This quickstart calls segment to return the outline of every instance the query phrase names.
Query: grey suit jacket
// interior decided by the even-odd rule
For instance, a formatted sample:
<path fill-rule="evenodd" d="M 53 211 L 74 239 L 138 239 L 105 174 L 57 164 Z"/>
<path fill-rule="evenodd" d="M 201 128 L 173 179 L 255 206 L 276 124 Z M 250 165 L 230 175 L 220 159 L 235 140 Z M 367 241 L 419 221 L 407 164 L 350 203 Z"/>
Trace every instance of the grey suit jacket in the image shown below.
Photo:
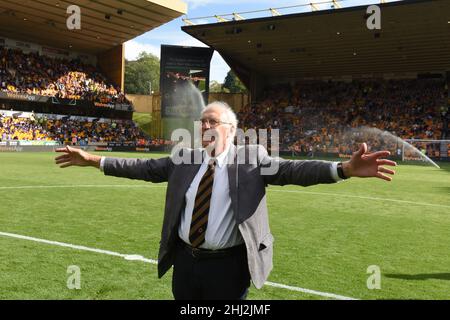
<path fill-rule="evenodd" d="M 322 183 L 332 183 L 336 182 L 331 175 L 331 162 L 323 161 L 308 161 L 276 159 L 269 156 L 266 150 L 261 146 L 252 145 L 236 147 L 231 145 L 229 158 L 233 160 L 228 165 L 229 189 L 231 201 L 238 226 L 246 245 L 248 260 L 248 265 L 252 281 L 256 288 L 261 288 L 267 279 L 273 266 L 273 243 L 274 239 L 270 231 L 265 191 L 267 184 L 282 185 L 290 184 L 306 186 Z M 106 158 L 104 164 L 104 174 L 114 176 L 149 181 L 156 183 L 163 182 L 168 182 L 166 195 L 164 219 L 163 223 L 158 261 L 158 276 L 161 277 L 173 266 L 175 247 L 182 210 L 185 205 L 185 195 L 201 164 L 182 163 L 176 165 L 171 157 L 156 159 L 136 159 Z M 184 150 L 179 151 L 184 155 L 188 154 L 192 162 L 201 150 Z M 278 164 L 278 171 L 263 175 L 264 168 Z M 256 153 L 256 161 L 251 159 Z"/>

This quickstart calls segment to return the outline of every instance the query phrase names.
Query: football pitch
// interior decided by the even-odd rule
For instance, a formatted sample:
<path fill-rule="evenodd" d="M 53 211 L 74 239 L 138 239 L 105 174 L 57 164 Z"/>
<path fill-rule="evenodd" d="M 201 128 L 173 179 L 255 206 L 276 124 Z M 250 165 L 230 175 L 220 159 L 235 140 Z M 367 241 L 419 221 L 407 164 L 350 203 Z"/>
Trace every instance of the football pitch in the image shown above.
<path fill-rule="evenodd" d="M 271 229 L 274 236 L 274 268 L 267 284 L 261 291 L 251 287 L 248 299 L 327 299 L 344 298 L 367 299 L 450 299 L 450 165 L 440 163 L 442 169 L 421 165 L 400 165 L 391 183 L 375 179 L 354 179 L 331 185 L 321 185 L 305 188 L 297 186 L 270 186 L 267 191 Z M 172 299 L 171 286 L 171 271 L 161 279 L 157 278 L 156 261 L 162 223 L 166 185 L 104 176 L 101 172 L 93 168 L 76 168 L 60 169 L 53 161 L 55 153 L 0 153 L 0 299 Z M 368 266 L 377 266 L 381 273 L 379 289 L 368 289 L 367 282 L 372 273 L 368 273 Z M 80 289 L 69 289 L 67 283 L 72 274 L 67 269 L 76 265 L 80 271 Z M 144 154 L 108 153 L 109 156 L 134 157 L 158 157 L 162 154 Z M 146 259 L 131 259 L 127 255 L 138 255 Z"/>

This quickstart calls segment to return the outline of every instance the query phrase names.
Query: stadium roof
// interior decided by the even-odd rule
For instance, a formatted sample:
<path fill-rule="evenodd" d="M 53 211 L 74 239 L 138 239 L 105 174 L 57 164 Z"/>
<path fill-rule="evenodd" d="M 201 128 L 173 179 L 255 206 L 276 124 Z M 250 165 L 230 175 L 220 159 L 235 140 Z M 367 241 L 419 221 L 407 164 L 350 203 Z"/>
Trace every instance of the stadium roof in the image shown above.
<path fill-rule="evenodd" d="M 187 5 L 180 0 L 71 0 L 67 1 L 61 0 L 1 0 L 0 5 L 0 35 L 9 38 L 25 41 L 30 41 L 59 48 L 69 48 L 75 51 L 94 54 L 100 53 L 138 36 L 186 13 Z M 81 10 L 81 30 L 70 31 L 66 25 L 66 21 L 69 16 L 66 9 L 71 5 L 78 5 Z"/>
<path fill-rule="evenodd" d="M 450 70 L 450 0 L 408 0 L 377 5 L 381 6 L 381 30 L 370 30 L 366 27 L 367 5 L 355 7 L 285 15 L 263 18 L 240 20 L 182 27 L 184 31 L 218 51 L 236 72 L 243 82 L 249 84 L 249 75 L 253 70 L 266 77 L 283 78 L 302 78 L 306 77 L 380 74 L 385 73 L 426 72 Z"/>

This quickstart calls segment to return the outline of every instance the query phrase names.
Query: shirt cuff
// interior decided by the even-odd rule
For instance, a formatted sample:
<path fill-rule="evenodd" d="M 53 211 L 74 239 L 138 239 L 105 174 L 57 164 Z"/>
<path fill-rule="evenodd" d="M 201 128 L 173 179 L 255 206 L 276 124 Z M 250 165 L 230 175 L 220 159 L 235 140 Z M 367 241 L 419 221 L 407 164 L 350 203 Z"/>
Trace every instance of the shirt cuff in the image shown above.
<path fill-rule="evenodd" d="M 107 157 L 103 156 L 102 155 L 100 162 L 100 166 L 99 168 L 101 172 L 104 172 L 104 168 L 105 158 Z"/>
<path fill-rule="evenodd" d="M 343 180 L 343 179 L 339 177 L 337 169 L 337 166 L 338 162 L 332 162 L 331 167 L 330 165 L 331 174 L 332 178 L 337 182 L 339 182 Z"/>

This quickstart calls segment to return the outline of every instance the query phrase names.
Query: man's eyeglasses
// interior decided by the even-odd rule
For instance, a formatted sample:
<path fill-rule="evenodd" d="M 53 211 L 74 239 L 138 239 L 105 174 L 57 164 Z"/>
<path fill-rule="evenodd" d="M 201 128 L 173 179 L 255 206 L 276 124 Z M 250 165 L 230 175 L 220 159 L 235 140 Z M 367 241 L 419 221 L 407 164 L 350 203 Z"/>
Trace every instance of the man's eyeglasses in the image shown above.
<path fill-rule="evenodd" d="M 232 123 L 220 121 L 221 120 L 209 119 L 200 119 L 202 126 L 207 125 L 207 124 L 212 128 L 214 128 L 222 124 L 228 124 L 232 125 Z"/>

